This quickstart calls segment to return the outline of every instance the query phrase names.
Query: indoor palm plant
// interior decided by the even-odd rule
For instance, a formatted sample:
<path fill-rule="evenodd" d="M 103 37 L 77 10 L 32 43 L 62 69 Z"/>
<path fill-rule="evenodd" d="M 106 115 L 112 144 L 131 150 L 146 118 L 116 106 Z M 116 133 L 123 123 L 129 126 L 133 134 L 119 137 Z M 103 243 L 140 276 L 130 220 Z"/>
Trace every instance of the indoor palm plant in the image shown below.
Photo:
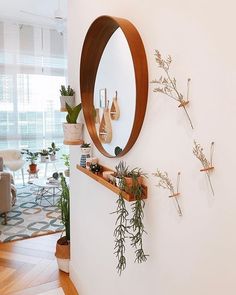
<path fill-rule="evenodd" d="M 63 175 L 63 173 L 60 173 L 61 193 L 58 203 L 58 206 L 61 212 L 61 221 L 65 228 L 65 236 L 63 236 L 57 241 L 55 257 L 56 255 L 57 259 L 59 269 L 69 274 L 70 247 L 70 195 L 69 188 Z"/>
<path fill-rule="evenodd" d="M 72 89 L 69 84 L 66 88 L 64 85 L 61 85 L 60 94 L 61 94 L 60 99 L 61 105 L 61 109 L 60 109 L 62 112 L 67 111 L 66 108 L 66 102 L 70 107 L 74 107 L 75 101 L 74 93 L 75 95 L 75 93 L 73 89 Z"/>
<path fill-rule="evenodd" d="M 82 135 L 83 128 L 83 124 L 81 123 L 77 123 L 77 120 L 79 115 L 82 108 L 82 107 L 81 103 L 76 106 L 73 108 L 71 108 L 66 102 L 66 108 L 68 113 L 66 117 L 66 119 L 67 123 L 63 123 L 64 139 L 64 144 L 71 145 L 78 145 L 83 143 L 83 133 Z"/>

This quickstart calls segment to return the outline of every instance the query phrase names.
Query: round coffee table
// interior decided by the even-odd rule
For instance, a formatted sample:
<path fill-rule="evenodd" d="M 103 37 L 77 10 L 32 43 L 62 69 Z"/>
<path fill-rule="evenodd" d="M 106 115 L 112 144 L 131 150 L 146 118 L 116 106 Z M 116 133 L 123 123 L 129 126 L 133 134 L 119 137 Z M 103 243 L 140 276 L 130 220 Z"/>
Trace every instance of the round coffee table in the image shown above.
<path fill-rule="evenodd" d="M 61 193 L 60 182 L 51 183 L 47 178 L 38 178 L 40 179 L 35 179 L 32 183 L 33 185 L 37 187 L 35 202 L 39 203 L 38 202 L 40 199 L 40 204 L 42 207 L 42 199 L 45 199 L 51 206 L 55 206 L 55 198 L 59 195 L 60 191 Z M 50 199 L 52 196 L 52 202 L 49 201 L 49 197 Z"/>

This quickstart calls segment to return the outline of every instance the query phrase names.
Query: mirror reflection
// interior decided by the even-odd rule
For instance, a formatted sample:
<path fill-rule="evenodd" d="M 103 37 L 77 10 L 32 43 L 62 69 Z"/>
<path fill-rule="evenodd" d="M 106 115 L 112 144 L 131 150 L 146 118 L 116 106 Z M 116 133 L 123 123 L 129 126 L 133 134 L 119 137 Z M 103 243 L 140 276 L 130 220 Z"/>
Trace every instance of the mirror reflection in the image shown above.
<path fill-rule="evenodd" d="M 94 91 L 94 106 L 96 110 L 96 114 L 95 123 L 98 137 L 104 148 L 108 153 L 114 156 L 125 148 L 130 136 L 134 121 L 136 102 L 136 94 L 135 75 L 132 57 L 131 54 L 128 43 L 121 29 L 119 27 L 112 36 L 106 46 L 100 61 L 97 73 Z"/>

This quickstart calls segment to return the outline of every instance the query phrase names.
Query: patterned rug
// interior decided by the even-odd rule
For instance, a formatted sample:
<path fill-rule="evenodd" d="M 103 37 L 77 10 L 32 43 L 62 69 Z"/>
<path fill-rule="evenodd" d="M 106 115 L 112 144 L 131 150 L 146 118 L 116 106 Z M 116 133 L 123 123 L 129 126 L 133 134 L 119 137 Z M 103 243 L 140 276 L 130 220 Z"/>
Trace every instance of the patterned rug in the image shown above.
<path fill-rule="evenodd" d="M 56 232 L 62 231 L 64 227 L 61 223 L 60 215 L 60 211 L 56 205 L 57 199 L 53 200 L 53 196 L 47 195 L 40 201 L 36 201 L 36 197 L 37 189 L 34 185 L 28 185 L 23 187 L 17 187 L 17 198 L 16 205 L 12 209 L 7 215 L 7 225 L 3 225 L 3 218 L 0 214 L 0 242 L 6 242 L 38 236 Z"/>

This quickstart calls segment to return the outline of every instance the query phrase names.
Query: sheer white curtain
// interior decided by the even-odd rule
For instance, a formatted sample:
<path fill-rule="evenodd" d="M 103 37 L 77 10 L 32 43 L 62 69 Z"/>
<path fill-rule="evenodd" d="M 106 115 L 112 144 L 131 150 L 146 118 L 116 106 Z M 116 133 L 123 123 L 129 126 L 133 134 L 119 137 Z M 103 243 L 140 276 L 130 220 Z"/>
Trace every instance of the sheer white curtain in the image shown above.
<path fill-rule="evenodd" d="M 65 37 L 53 29 L 36 27 L 29 25 L 23 25 L 0 21 L 0 149 L 5 146 L 9 147 L 13 141 L 20 147 L 27 145 L 27 142 L 39 140 L 60 140 L 62 133 L 61 123 L 64 119 L 65 115 L 59 112 L 59 89 L 61 84 L 65 84 L 66 68 L 66 59 L 64 41 Z"/>

